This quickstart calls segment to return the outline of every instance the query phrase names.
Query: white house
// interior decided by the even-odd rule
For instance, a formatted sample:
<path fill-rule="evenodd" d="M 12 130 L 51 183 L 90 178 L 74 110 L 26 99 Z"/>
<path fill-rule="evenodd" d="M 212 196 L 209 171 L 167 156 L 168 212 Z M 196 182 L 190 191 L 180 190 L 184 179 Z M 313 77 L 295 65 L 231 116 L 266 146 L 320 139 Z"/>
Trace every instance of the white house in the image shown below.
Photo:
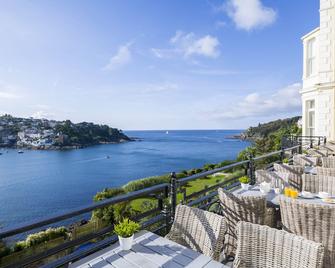
<path fill-rule="evenodd" d="M 300 92 L 302 96 L 302 118 L 303 135 L 312 136 L 325 136 L 331 140 L 335 140 L 335 51 L 335 0 L 320 0 L 320 26 L 309 33 L 302 37 L 303 47 L 303 86 Z"/>

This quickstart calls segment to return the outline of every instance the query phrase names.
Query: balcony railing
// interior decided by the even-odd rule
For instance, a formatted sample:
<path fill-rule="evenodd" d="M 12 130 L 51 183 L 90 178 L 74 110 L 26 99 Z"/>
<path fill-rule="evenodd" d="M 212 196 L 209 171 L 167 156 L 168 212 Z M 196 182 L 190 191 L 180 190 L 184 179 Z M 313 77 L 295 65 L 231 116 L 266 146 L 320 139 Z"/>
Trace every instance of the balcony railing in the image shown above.
<path fill-rule="evenodd" d="M 83 215 L 91 212 L 127 201 L 127 202 L 141 198 L 151 198 L 157 205 L 153 208 L 136 216 L 135 220 L 141 222 L 142 228 L 151 228 L 152 232 L 157 232 L 163 234 L 167 233 L 173 220 L 176 206 L 179 202 L 204 209 L 209 209 L 218 202 L 217 189 L 221 187 L 229 190 L 239 186 L 238 175 L 227 180 L 215 184 L 193 193 L 187 194 L 185 188 L 187 184 L 194 181 L 216 173 L 237 169 L 251 178 L 252 182 L 255 182 L 255 171 L 257 166 L 272 164 L 265 161 L 268 159 L 280 161 L 284 159 L 285 155 L 297 153 L 302 151 L 302 142 L 300 144 L 264 155 L 256 157 L 251 157 L 247 160 L 231 164 L 223 167 L 217 168 L 180 179 L 177 179 L 176 174 L 172 172 L 170 183 L 165 183 L 111 198 L 65 213 L 28 223 L 22 225 L 1 230 L 0 235 L 0 240 L 19 235 L 26 235 L 42 228 L 53 226 L 61 226 L 65 222 L 74 221 L 79 215 Z M 99 250 L 117 241 L 117 237 L 113 233 L 113 223 L 93 232 L 74 238 L 65 241 L 59 245 L 43 251 L 24 258 L 15 260 L 15 263 L 2 263 L 0 258 L 0 267 L 22 267 L 27 266 L 32 267 L 36 266 L 51 267 L 63 267 L 70 262 L 72 262 Z M 91 241 L 95 242 L 80 250 L 76 250 L 80 246 Z"/>

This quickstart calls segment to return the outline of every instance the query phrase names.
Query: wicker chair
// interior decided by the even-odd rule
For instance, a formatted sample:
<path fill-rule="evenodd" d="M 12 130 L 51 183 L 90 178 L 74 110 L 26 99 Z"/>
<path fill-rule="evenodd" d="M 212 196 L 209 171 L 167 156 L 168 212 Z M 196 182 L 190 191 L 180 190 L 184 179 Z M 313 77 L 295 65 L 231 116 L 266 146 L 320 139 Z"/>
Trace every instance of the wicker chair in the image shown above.
<path fill-rule="evenodd" d="M 233 268 L 249 268 L 253 267 L 270 268 L 321 268 L 322 266 L 324 254 L 324 248 L 322 244 L 307 240 L 302 237 L 280 230 L 275 229 L 268 227 L 241 221 L 238 224 L 236 229 L 237 231 L 238 243 Z"/>
<path fill-rule="evenodd" d="M 329 168 L 335 168 L 335 157 L 322 157 L 321 159 L 322 167 Z"/>
<path fill-rule="evenodd" d="M 309 154 L 313 156 L 322 157 L 327 157 L 329 153 L 329 150 L 325 149 L 313 149 L 315 148 L 307 150 L 308 154 Z"/>
<path fill-rule="evenodd" d="M 302 187 L 302 175 L 304 171 L 304 168 L 300 166 L 279 164 L 275 163 L 274 166 L 276 173 L 280 178 L 290 186 L 300 191 Z"/>
<path fill-rule="evenodd" d="M 315 167 L 316 173 L 317 175 L 330 176 L 334 176 L 335 178 L 335 168 L 331 168 L 319 167 Z"/>
<path fill-rule="evenodd" d="M 170 231 L 165 237 L 169 239 L 203 254 L 210 257 L 215 260 L 219 261 L 223 250 L 223 246 L 226 229 L 226 224 L 224 218 L 217 214 L 184 205 L 178 205 L 176 208 L 175 218 Z"/>
<path fill-rule="evenodd" d="M 335 195 L 335 177 L 329 176 L 306 174 L 304 174 L 303 176 L 302 187 L 303 185 L 302 190 L 311 192 L 313 193 L 326 192 L 332 195 Z"/>
<path fill-rule="evenodd" d="M 325 248 L 324 267 L 335 267 L 335 207 L 332 205 L 311 204 L 303 200 L 286 198 L 282 196 L 279 200 L 283 229 L 287 231 L 318 243 L 322 243 Z"/>
<path fill-rule="evenodd" d="M 225 236 L 224 250 L 225 256 L 234 256 L 235 254 L 237 243 L 237 238 L 235 233 L 235 229 L 236 225 L 239 221 L 245 221 L 264 225 L 275 226 L 275 208 L 267 208 L 267 204 L 265 196 L 259 196 L 255 197 L 251 196 L 244 196 L 238 197 L 231 193 L 219 187 L 218 192 L 220 201 L 222 209 L 222 212 L 227 224 L 227 232 Z"/>
<path fill-rule="evenodd" d="M 298 154 L 293 156 L 293 161 L 294 165 L 299 165 L 303 167 L 307 165 L 308 166 L 317 166 L 319 164 L 320 158 L 316 156 L 308 157 L 307 156 Z"/>

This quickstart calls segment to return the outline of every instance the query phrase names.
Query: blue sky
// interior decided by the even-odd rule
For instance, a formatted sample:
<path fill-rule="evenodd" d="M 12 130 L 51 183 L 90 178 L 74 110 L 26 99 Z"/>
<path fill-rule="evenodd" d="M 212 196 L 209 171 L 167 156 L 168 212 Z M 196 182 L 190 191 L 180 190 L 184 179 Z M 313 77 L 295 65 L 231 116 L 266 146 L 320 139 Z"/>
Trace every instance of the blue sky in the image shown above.
<path fill-rule="evenodd" d="M 299 38 L 319 25 L 319 0 L 200 0 L 196 1 L 190 0 L 136 0 L 90 1 L 86 0 L 30 1 L 1 0 L 0 5 L 0 113 L 8 113 L 18 116 L 46 117 L 59 120 L 70 119 L 75 122 L 88 121 L 107 124 L 124 129 L 232 129 L 241 128 L 279 118 L 300 114 L 300 100 L 298 91 L 301 86 L 302 68 L 302 46 Z"/>

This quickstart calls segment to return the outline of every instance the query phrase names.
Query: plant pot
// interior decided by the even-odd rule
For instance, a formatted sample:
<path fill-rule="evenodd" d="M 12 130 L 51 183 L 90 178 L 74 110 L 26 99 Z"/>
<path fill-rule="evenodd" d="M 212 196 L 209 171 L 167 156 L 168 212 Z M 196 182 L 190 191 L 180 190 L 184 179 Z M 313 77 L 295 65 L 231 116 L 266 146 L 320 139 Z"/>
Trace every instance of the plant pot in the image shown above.
<path fill-rule="evenodd" d="M 134 237 L 134 235 L 130 236 L 132 237 L 128 237 L 126 238 L 118 236 L 121 249 L 124 250 L 130 250 L 132 246 Z"/>
<path fill-rule="evenodd" d="M 250 184 L 241 183 L 241 188 L 244 190 L 248 190 L 250 186 Z"/>

